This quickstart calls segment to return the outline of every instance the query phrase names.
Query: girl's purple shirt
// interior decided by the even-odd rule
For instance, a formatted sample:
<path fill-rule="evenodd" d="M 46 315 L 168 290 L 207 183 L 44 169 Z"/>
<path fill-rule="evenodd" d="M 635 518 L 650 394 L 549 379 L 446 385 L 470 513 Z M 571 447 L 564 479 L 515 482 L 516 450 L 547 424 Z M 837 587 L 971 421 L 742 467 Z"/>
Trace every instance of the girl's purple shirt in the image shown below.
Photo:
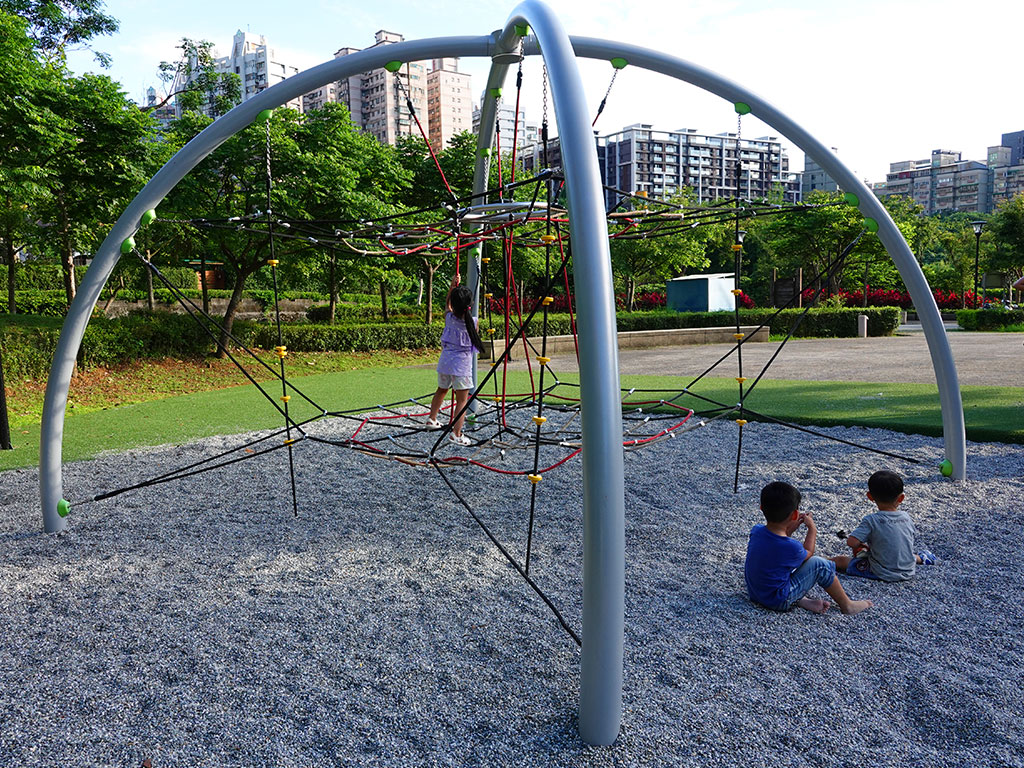
<path fill-rule="evenodd" d="M 475 358 L 474 353 L 475 349 L 464 321 L 448 312 L 445 319 L 445 327 L 441 337 L 442 351 L 437 366 L 437 373 L 467 378 L 472 377 Z"/>

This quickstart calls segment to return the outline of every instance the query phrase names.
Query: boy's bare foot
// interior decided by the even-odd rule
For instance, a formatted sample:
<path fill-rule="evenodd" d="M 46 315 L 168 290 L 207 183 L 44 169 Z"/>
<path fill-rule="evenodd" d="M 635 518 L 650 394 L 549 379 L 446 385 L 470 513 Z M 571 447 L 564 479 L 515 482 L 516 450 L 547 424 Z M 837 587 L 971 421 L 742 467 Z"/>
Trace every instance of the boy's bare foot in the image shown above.
<path fill-rule="evenodd" d="M 855 615 L 871 607 L 874 604 L 869 600 L 860 600 L 856 601 L 850 600 L 846 607 L 841 608 L 842 613 L 848 615 Z"/>
<path fill-rule="evenodd" d="M 796 605 L 813 613 L 822 614 L 826 612 L 832 604 L 828 601 L 804 597 L 797 601 Z"/>

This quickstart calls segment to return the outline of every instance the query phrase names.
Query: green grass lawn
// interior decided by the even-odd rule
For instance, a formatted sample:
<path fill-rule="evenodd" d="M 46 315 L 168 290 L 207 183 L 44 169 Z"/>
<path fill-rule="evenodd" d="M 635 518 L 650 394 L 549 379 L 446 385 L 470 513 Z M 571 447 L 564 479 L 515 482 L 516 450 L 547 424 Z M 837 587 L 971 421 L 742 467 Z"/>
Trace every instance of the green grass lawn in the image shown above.
<path fill-rule="evenodd" d="M 235 433 L 283 426 L 282 417 L 254 386 L 248 385 L 172 397 L 84 413 L 69 412 L 65 422 L 63 456 L 65 461 L 89 458 L 108 451 L 188 441 L 210 435 Z M 749 407 L 773 417 L 802 424 L 879 427 L 904 432 L 941 435 L 941 418 L 935 385 L 905 383 L 895 384 L 762 380 L 746 403 Z M 436 380 L 432 364 L 417 368 L 368 368 L 312 375 L 294 379 L 294 384 L 324 409 L 336 411 L 367 407 L 432 393 Z M 962 389 L 969 440 L 1024 443 L 1024 427 L 1019 416 L 1024 405 L 1024 388 L 967 386 Z M 24 422 L 12 430 L 13 451 L 0 451 L 0 469 L 35 466 L 38 462 L 39 424 Z M 631 399 L 661 399 L 677 394 L 685 380 L 676 377 L 624 376 L 623 387 L 660 391 L 656 394 L 636 393 Z M 733 405 L 737 399 L 737 382 L 727 379 L 704 379 L 694 391 L 712 400 Z M 293 393 L 290 405 L 292 416 L 300 421 L 319 412 Z M 701 411 L 713 407 L 696 398 L 684 396 L 678 403 Z M 525 372 L 512 376 L 511 384 L 522 391 L 529 385 Z M 281 394 L 280 383 L 264 383 L 275 403 Z M 562 375 L 562 381 L 575 382 L 575 377 Z"/>

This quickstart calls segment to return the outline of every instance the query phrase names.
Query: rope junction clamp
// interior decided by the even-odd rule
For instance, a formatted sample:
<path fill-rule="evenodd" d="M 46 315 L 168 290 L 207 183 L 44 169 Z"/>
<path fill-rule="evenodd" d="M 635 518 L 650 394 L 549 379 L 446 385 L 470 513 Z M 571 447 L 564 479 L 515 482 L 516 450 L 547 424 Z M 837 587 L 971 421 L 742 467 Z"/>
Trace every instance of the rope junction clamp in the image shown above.
<path fill-rule="evenodd" d="M 557 241 L 557 236 L 550 234 L 545 234 L 540 237 L 542 242 L 547 243 L 552 243 Z"/>
<path fill-rule="evenodd" d="M 531 483 L 535 485 L 542 480 L 542 476 L 538 474 L 529 474 L 528 477 Z"/>
<path fill-rule="evenodd" d="M 545 296 L 542 300 L 542 306 L 546 306 L 550 305 L 554 301 L 553 297 L 549 296 Z"/>
<path fill-rule="evenodd" d="M 538 363 L 543 366 L 548 364 L 552 358 L 542 356 L 538 356 L 537 359 Z"/>
<path fill-rule="evenodd" d="M 286 346 L 276 346 L 274 349 L 278 357 L 282 359 L 287 356 L 287 350 Z"/>
<path fill-rule="evenodd" d="M 284 395 L 280 397 L 281 401 L 286 403 L 290 402 L 291 396 L 289 395 Z"/>
<path fill-rule="evenodd" d="M 748 421 L 744 419 L 735 419 L 736 423 L 742 427 L 748 423 Z"/>
<path fill-rule="evenodd" d="M 543 416 L 532 416 L 532 420 L 535 425 L 539 426 L 546 422 L 547 418 Z"/>
<path fill-rule="evenodd" d="M 736 340 L 741 340 L 745 337 L 745 333 L 740 332 L 742 333 L 734 333 L 733 335 Z"/>
<path fill-rule="evenodd" d="M 742 294 L 742 290 L 740 289 L 732 289 L 731 292 L 734 296 L 738 296 Z"/>
<path fill-rule="evenodd" d="M 277 259 L 267 259 L 267 264 L 273 267 L 275 267 L 279 265 L 279 260 Z"/>
<path fill-rule="evenodd" d="M 740 383 L 744 383 L 747 379 L 747 378 L 742 376 L 739 376 L 735 377 L 735 380 Z"/>

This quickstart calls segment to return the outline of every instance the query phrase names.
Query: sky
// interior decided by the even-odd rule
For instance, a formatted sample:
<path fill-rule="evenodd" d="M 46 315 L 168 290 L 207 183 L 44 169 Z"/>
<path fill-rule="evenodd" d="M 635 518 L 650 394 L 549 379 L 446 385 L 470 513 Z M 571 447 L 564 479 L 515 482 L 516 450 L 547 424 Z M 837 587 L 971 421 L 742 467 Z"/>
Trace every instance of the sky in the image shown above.
<path fill-rule="evenodd" d="M 1024 130 L 1024 99 L 1020 98 L 1019 30 L 1024 19 L 1024 4 L 1001 0 L 732 0 L 553 0 L 549 3 L 570 35 L 598 37 L 661 50 L 716 72 L 767 100 L 826 146 L 835 148 L 841 161 L 861 179 L 882 182 L 891 162 L 927 158 L 933 149 L 961 151 L 964 159 L 985 161 L 987 147 L 998 144 L 1002 133 Z M 214 0 L 107 0 L 106 10 L 121 22 L 118 34 L 93 41 L 93 47 L 114 57 L 109 73 L 132 98 L 142 101 L 147 86 L 161 87 L 157 75 L 159 62 L 176 58 L 176 45 L 182 37 L 212 41 L 222 56 L 229 52 L 232 37 L 238 29 L 264 35 L 282 60 L 304 69 L 329 60 L 340 46 L 369 47 L 380 28 L 399 33 L 410 39 L 456 35 L 484 35 L 503 26 L 516 3 L 512 0 L 475 0 L 471 2 L 380 0 L 369 2 L 310 0 Z M 619 74 L 596 128 L 607 135 L 633 123 L 646 123 L 661 131 L 689 128 L 709 135 L 737 129 L 732 104 L 687 84 L 629 66 Z M 614 70 L 608 62 L 580 61 L 584 88 L 595 113 Z M 541 114 L 541 70 L 537 57 L 529 57 L 524 66 L 523 103 L 529 118 L 539 122 Z M 804 169 L 803 153 L 774 129 L 746 116 L 742 128 L 743 137 L 779 136 L 789 155 L 791 172 Z M 459 67 L 473 75 L 472 87 L 478 95 L 485 85 L 489 61 L 462 59 Z M 68 64 L 77 72 L 100 71 L 87 51 L 71 54 Z M 506 94 L 514 88 L 514 73 L 506 85 Z"/>

